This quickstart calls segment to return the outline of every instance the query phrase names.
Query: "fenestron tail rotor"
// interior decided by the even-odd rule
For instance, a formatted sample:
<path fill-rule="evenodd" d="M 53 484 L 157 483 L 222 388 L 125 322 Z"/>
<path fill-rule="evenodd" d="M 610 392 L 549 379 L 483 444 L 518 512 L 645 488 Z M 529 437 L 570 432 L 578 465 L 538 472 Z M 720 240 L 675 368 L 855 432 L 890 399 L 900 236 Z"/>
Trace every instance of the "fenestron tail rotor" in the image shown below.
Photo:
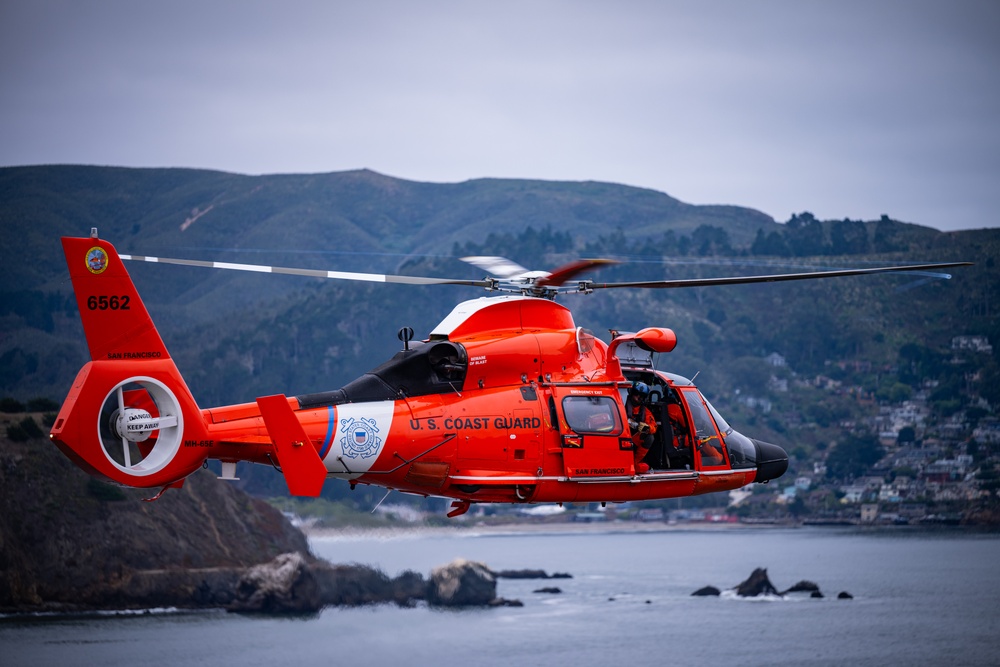
<path fill-rule="evenodd" d="M 117 384 L 104 399 L 98 422 L 98 434 L 106 456 L 117 469 L 129 476 L 146 476 L 157 472 L 169 463 L 180 448 L 183 430 L 183 417 L 177 399 L 166 385 L 150 377 L 133 377 Z"/>

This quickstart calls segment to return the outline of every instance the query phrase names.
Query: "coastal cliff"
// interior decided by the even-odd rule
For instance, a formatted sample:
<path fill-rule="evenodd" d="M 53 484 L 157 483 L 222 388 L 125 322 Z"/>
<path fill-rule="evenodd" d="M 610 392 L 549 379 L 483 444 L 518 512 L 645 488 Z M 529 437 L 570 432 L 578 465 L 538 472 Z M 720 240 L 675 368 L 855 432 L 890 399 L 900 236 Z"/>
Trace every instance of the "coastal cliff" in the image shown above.
<path fill-rule="evenodd" d="M 192 606 L 224 605 L 226 601 L 218 592 L 233 589 L 247 568 L 269 562 L 282 553 L 299 552 L 312 562 L 306 537 L 273 507 L 230 486 L 203 469 L 189 477 L 181 489 L 170 489 L 156 502 L 141 502 L 157 491 L 124 489 L 95 480 L 77 468 L 43 436 L 15 443 L 0 427 L 0 611 L 75 610 L 173 605 Z"/>
<path fill-rule="evenodd" d="M 411 570 L 392 578 L 372 566 L 333 564 L 311 554 L 306 537 L 272 506 L 201 470 L 187 478 L 181 489 L 170 489 L 154 502 L 142 502 L 157 490 L 125 489 L 93 479 L 70 462 L 43 434 L 38 415 L 0 415 L 0 426 L 19 425 L 21 436 L 11 439 L 7 428 L 0 428 L 0 613 L 71 612 L 161 608 L 221 608 L 236 612 L 313 613 L 329 605 L 349 606 L 388 602 L 408 606 L 420 599 L 439 606 L 518 605 L 517 601 L 496 598 L 496 577 L 548 578 L 539 570 L 492 572 L 485 564 L 457 561 L 433 571 L 429 579 Z"/>

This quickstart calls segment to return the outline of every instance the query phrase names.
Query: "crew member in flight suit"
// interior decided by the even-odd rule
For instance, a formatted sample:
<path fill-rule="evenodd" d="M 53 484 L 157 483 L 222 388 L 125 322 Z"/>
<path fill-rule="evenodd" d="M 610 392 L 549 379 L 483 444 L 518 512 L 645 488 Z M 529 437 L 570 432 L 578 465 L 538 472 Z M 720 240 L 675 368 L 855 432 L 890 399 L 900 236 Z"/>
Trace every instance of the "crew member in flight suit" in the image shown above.
<path fill-rule="evenodd" d="M 642 462 L 653 444 L 657 426 L 655 418 L 647 407 L 646 402 L 649 392 L 649 388 L 645 383 L 639 382 L 631 386 L 626 404 L 626 412 L 634 446 L 635 468 L 637 473 L 644 473 L 649 471 L 649 465 Z"/>

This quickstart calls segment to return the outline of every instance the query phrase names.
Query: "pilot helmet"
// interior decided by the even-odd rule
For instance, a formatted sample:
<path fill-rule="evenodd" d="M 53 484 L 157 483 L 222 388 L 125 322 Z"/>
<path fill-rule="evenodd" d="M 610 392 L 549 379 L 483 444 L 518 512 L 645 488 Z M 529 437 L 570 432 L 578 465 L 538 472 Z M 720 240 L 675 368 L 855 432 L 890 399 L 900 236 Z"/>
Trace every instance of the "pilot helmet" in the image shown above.
<path fill-rule="evenodd" d="M 648 385 L 642 382 L 637 382 L 631 387 L 630 392 L 635 395 L 644 399 L 649 395 L 649 389 Z"/>

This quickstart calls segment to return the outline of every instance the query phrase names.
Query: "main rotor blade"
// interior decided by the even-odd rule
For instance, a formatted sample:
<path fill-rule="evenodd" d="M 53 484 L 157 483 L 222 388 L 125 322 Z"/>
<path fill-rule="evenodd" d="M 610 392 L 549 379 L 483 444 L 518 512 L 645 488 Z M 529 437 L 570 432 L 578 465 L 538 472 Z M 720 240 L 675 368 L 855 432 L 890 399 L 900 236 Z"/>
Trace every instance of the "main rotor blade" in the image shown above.
<path fill-rule="evenodd" d="M 581 273 L 600 267 L 619 263 L 615 260 L 605 259 L 584 259 L 575 261 L 560 267 L 552 271 L 548 276 L 538 279 L 535 284 L 539 286 L 551 286 L 556 287 L 560 286 Z"/>
<path fill-rule="evenodd" d="M 747 284 L 838 277 L 885 273 L 938 270 L 945 268 L 973 265 L 971 262 L 957 262 L 953 263 L 944 263 L 867 268 L 766 275 L 697 279 L 686 279 L 655 281 L 608 283 L 598 283 L 587 281 L 581 281 L 581 288 L 591 289 L 630 288 L 673 288 Z M 940 274 L 941 278 L 951 278 L 950 274 Z"/>
<path fill-rule="evenodd" d="M 528 273 L 529 270 L 513 261 L 503 257 L 495 256 L 468 256 L 460 258 L 461 260 L 485 271 L 492 276 L 496 276 L 500 278 L 509 278 L 518 275 Z"/>
<path fill-rule="evenodd" d="M 224 262 L 194 260 L 134 255 L 120 254 L 121 259 L 125 260 L 231 270 L 303 276 L 330 279 L 421 285 L 449 284 L 489 288 L 494 282 L 487 280 L 447 279 L 395 275 L 319 270 Z"/>

